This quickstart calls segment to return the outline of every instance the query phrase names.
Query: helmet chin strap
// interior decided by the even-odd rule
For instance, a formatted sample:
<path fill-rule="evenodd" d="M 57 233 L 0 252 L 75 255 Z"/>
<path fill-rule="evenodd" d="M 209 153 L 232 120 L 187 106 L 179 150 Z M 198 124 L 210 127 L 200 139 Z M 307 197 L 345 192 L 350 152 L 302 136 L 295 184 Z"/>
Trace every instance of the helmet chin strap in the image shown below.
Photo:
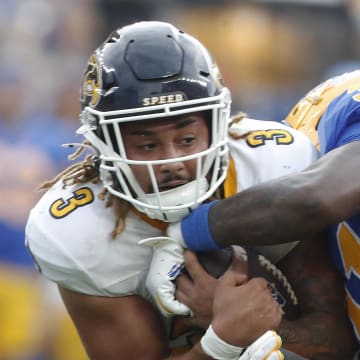
<path fill-rule="evenodd" d="M 207 192 L 209 186 L 206 178 L 199 178 L 201 179 L 192 181 L 184 185 L 165 191 L 157 193 L 144 194 L 137 199 L 140 201 L 158 207 L 158 209 L 143 207 L 137 204 L 133 204 L 138 210 L 144 213 L 150 218 L 168 222 L 175 222 L 180 221 L 183 217 L 187 215 L 200 204 L 198 203 L 194 203 L 194 199 L 198 199 Z M 182 207 L 181 204 L 193 203 L 193 205 L 186 207 L 187 206 Z M 176 206 L 176 209 L 165 209 L 167 208 Z"/>

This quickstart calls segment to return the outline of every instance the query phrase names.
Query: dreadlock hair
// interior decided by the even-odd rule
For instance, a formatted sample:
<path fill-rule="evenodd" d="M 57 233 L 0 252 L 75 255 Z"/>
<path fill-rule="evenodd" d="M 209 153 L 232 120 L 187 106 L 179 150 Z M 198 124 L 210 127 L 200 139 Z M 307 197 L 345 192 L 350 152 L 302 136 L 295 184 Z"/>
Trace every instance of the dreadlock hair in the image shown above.
<path fill-rule="evenodd" d="M 52 187 L 57 182 L 61 180 L 63 183 L 63 188 L 65 188 L 75 184 L 81 184 L 89 182 L 98 183 L 100 179 L 98 171 L 95 165 L 95 158 L 91 155 L 87 155 L 83 161 L 70 166 L 61 172 L 52 179 L 44 182 L 38 188 L 39 191 L 44 191 Z M 105 201 L 105 207 L 113 207 L 115 212 L 116 218 L 115 226 L 111 233 L 112 238 L 115 239 L 125 228 L 125 219 L 130 207 L 129 203 L 109 193 L 105 186 L 102 191 L 98 194 L 98 198 L 103 201 Z M 69 155 L 68 160 L 76 160 L 83 152 L 86 147 L 93 147 L 86 139 L 83 143 L 84 145 L 79 147 L 73 154 Z"/>

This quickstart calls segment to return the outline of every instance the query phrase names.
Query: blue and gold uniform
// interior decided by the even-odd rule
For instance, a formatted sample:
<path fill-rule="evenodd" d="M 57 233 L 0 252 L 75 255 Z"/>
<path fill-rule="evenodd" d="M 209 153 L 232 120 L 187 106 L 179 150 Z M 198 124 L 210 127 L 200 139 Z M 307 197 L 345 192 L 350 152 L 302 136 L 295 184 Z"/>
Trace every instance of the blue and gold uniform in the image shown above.
<path fill-rule="evenodd" d="M 351 142 L 360 140 L 360 69 L 329 79 L 312 90 L 292 109 L 285 121 L 293 127 L 306 133 L 317 146 L 322 156 L 334 149 Z M 360 343 L 360 213 L 339 224 L 333 225 L 329 228 L 331 250 L 335 264 L 343 275 L 345 280 L 346 298 L 348 306 L 348 312 L 356 335 Z"/>

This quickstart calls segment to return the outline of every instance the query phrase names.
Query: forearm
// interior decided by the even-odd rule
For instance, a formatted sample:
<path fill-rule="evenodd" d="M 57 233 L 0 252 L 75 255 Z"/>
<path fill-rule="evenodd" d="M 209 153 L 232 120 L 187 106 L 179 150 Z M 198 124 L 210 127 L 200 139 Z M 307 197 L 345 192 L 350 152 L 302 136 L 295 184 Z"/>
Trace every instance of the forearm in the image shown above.
<path fill-rule="evenodd" d="M 339 222 L 360 211 L 360 156 L 353 155 L 360 152 L 360 141 L 356 141 L 328 153 L 303 172 L 278 179 L 255 186 L 230 198 L 218 202 L 212 206 L 209 212 L 210 231 L 216 243 L 222 246 L 233 244 L 255 245 L 279 243 L 309 238 L 330 224 Z"/>
<path fill-rule="evenodd" d="M 288 242 L 307 238 L 312 234 L 316 233 L 329 224 L 328 215 L 319 199 L 307 195 L 312 191 L 311 184 L 306 183 L 307 179 L 305 174 L 297 174 L 255 186 L 234 196 L 215 203 L 209 211 L 209 221 L 211 234 L 218 245 L 225 246 L 233 244 L 246 245 L 268 245 Z"/>

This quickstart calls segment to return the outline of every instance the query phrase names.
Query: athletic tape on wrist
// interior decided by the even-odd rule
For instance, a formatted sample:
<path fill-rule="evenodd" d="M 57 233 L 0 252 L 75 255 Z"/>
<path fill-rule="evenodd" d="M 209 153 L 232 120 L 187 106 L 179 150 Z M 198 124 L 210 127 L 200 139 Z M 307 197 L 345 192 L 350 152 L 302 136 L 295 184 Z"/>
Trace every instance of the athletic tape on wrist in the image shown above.
<path fill-rule="evenodd" d="M 203 350 L 206 354 L 215 359 L 220 360 L 238 360 L 240 356 L 244 349 L 227 343 L 217 336 L 213 329 L 211 325 L 210 325 L 207 330 L 203 337 L 201 338 L 200 343 Z"/>
<path fill-rule="evenodd" d="M 216 250 L 220 249 L 211 234 L 208 221 L 208 217 L 209 211 L 216 201 L 212 201 L 214 202 L 202 204 L 196 208 L 193 212 L 184 218 L 181 222 L 181 230 L 184 241 L 189 249 L 196 251 L 207 251 Z"/>

